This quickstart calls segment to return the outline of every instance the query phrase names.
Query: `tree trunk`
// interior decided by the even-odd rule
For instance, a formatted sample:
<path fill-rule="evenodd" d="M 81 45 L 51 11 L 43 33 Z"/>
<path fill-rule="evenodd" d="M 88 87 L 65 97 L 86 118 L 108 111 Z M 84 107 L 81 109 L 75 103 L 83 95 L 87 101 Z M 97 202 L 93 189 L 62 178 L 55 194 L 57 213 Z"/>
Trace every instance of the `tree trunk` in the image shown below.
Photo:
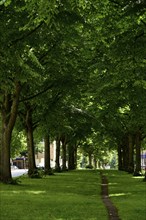
<path fill-rule="evenodd" d="M 66 143 L 66 138 L 64 137 L 61 138 L 62 146 L 62 170 L 65 171 L 67 170 L 66 164 L 67 160 L 67 155 L 66 157 L 67 152 L 66 148 L 67 150 Z"/>
<path fill-rule="evenodd" d="M 134 176 L 138 176 L 141 175 L 141 133 L 142 132 L 138 131 L 135 136 L 135 143 L 136 155 L 136 159 L 135 157 L 136 161 L 135 160 L 136 163 L 136 168 L 135 166 Z"/>
<path fill-rule="evenodd" d="M 122 154 L 123 162 L 123 170 L 128 172 L 128 169 L 129 155 L 128 140 L 128 138 L 126 134 L 124 138 L 123 139 L 122 147 L 123 151 L 122 152 L 123 156 Z"/>
<path fill-rule="evenodd" d="M 2 136 L 1 145 L 2 143 L 1 148 L 1 154 L 0 171 L 0 180 L 5 183 L 12 183 L 11 169 L 10 166 L 10 151 L 11 135 L 11 130 L 10 132 L 7 128 L 3 129 L 4 125 L 2 125 Z"/>
<path fill-rule="evenodd" d="M 74 164 L 75 170 L 77 167 L 77 150 L 78 146 L 76 144 L 74 147 Z"/>
<path fill-rule="evenodd" d="M 26 130 L 27 140 L 28 156 L 28 176 L 32 178 L 37 177 L 37 172 L 35 160 L 35 149 L 34 145 L 33 130 L 32 113 L 32 111 L 31 106 L 27 104 L 26 106 L 27 110 L 26 115 Z"/>
<path fill-rule="evenodd" d="M 70 170 L 74 170 L 75 168 L 75 157 L 74 146 L 73 145 L 69 145 L 68 148 L 68 169 Z"/>
<path fill-rule="evenodd" d="M 94 169 L 97 169 L 97 159 L 95 154 L 93 159 L 94 163 Z"/>
<path fill-rule="evenodd" d="M 13 182 L 11 174 L 10 161 L 10 146 L 12 133 L 16 120 L 18 108 L 20 92 L 21 91 L 21 87 L 19 82 L 16 82 L 15 85 L 15 91 L 13 94 L 13 95 L 5 93 L 3 97 L 3 102 L 1 108 L 1 116 L 2 120 L 1 131 L 2 129 L 1 136 L 1 140 L 0 159 L 0 181 L 6 183 L 11 183 Z"/>
<path fill-rule="evenodd" d="M 52 169 L 51 170 L 50 159 L 50 144 L 49 135 L 46 135 L 44 140 L 45 142 L 45 174 L 49 175 L 53 172 L 51 171 Z"/>
<path fill-rule="evenodd" d="M 119 145 L 118 148 L 118 170 L 122 170 L 120 171 L 124 170 L 123 161 L 123 149 L 122 145 Z"/>
<path fill-rule="evenodd" d="M 134 171 L 134 147 L 133 140 L 133 136 L 134 135 L 130 134 L 128 136 L 128 151 L 129 155 L 128 162 L 128 171 L 129 173 L 133 173 Z"/>
<path fill-rule="evenodd" d="M 60 162 L 60 137 L 57 137 L 56 142 L 56 155 L 55 168 L 56 171 L 59 172 L 61 171 Z"/>
<path fill-rule="evenodd" d="M 92 153 L 90 152 L 88 153 L 89 163 L 89 168 L 90 168 L 94 167 L 92 165 Z"/>

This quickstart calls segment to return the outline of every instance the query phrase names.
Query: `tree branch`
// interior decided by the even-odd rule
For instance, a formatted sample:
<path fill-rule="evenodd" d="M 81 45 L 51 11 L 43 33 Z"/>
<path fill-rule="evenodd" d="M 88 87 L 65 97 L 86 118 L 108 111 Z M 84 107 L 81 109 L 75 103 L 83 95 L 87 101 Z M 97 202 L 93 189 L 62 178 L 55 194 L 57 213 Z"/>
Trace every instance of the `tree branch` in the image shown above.
<path fill-rule="evenodd" d="M 26 34 L 22 35 L 20 38 L 14 39 L 16 40 L 11 41 L 10 45 L 16 44 L 18 42 L 28 37 L 38 30 L 43 24 L 45 22 L 42 21 L 39 25 Z"/>
<path fill-rule="evenodd" d="M 46 56 L 50 53 L 48 52 L 52 52 L 50 51 L 55 48 L 57 44 L 58 45 L 61 41 L 61 38 L 60 38 L 54 42 L 52 43 L 54 44 L 37 59 L 41 62 L 45 57 L 48 57 Z M 49 48 L 49 45 L 48 46 Z"/>
<path fill-rule="evenodd" d="M 138 34 L 140 35 L 135 36 L 135 41 L 139 38 L 145 35 L 145 32 L 143 30 L 142 33 Z"/>
<path fill-rule="evenodd" d="M 58 102 L 61 97 L 62 97 L 62 93 L 60 92 L 58 92 L 53 98 L 52 103 L 51 101 L 51 105 L 52 105 Z"/>
<path fill-rule="evenodd" d="M 30 95 L 30 96 L 20 100 L 20 102 L 22 102 L 30 100 L 37 97 L 38 96 L 44 93 L 53 87 L 55 83 L 53 83 L 51 84 L 43 90 L 33 95 Z"/>
<path fill-rule="evenodd" d="M 146 27 L 146 22 L 141 19 L 141 21 Z"/>
<path fill-rule="evenodd" d="M 110 0 L 110 2 L 122 7 L 124 6 L 118 2 L 114 0 Z"/>

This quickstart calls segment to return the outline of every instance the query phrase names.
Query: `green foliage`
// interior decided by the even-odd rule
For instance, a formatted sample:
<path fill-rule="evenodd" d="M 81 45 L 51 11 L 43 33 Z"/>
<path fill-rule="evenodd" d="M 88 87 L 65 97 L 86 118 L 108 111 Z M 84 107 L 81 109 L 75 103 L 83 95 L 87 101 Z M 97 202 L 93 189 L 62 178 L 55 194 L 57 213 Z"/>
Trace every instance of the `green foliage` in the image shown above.
<path fill-rule="evenodd" d="M 0 5 L 4 5 L 3 4 L 7 7 L 11 2 L 11 0 L 1 0 L 0 3 Z"/>
<path fill-rule="evenodd" d="M 48 1 L 43 0 L 41 1 L 34 0 L 18 1 L 5 0 L 0 2 L 0 27 L 1 35 L 0 42 L 1 46 L 0 51 L 0 108 L 3 109 L 4 94 L 10 94 L 11 99 L 15 96 L 14 86 L 18 78 L 22 87 L 20 96 L 19 109 L 19 115 L 25 115 L 25 108 L 26 102 L 30 105 L 33 112 L 33 126 L 34 130 L 38 125 L 39 136 L 43 136 L 43 134 L 50 133 L 53 138 L 58 134 L 64 133 L 69 141 L 84 141 L 88 142 L 87 138 L 91 135 L 95 146 L 93 150 L 95 153 L 97 149 L 103 150 L 98 146 L 101 146 L 106 149 L 117 146 L 126 132 L 135 132 L 141 128 L 144 138 L 146 131 L 146 106 L 145 102 L 146 96 L 146 82 L 145 73 L 146 67 L 145 63 L 146 51 L 142 49 L 146 46 L 145 32 L 146 20 L 145 5 L 145 1 L 103 1 L 99 0 L 93 1 L 77 0 L 65 1 L 54 0 Z M 16 145 L 12 138 L 12 146 Z M 95 144 L 95 135 L 97 144 Z M 89 151 L 90 148 L 87 142 Z"/>
<path fill-rule="evenodd" d="M 133 12 L 136 6 L 142 6 L 143 2 L 139 2 L 130 3 L 109 1 L 104 12 L 106 19 L 101 20 L 103 29 L 99 31 L 101 37 L 101 41 L 96 43 L 96 52 L 93 64 L 90 68 L 92 72 L 91 77 L 92 92 L 93 96 L 90 108 L 96 115 L 99 122 L 96 127 L 101 135 L 108 139 L 110 139 L 117 144 L 118 144 L 124 133 L 128 131 L 134 132 L 140 127 L 145 134 L 145 112 L 146 110 L 143 98 L 145 99 L 146 93 L 142 81 L 139 84 L 136 80 L 141 79 L 145 81 L 145 66 L 143 64 L 145 55 L 145 51 L 142 49 L 146 42 L 145 37 L 145 25 L 143 21 L 145 20 L 145 14 L 140 8 L 135 15 Z M 141 20 L 141 14 L 143 14 L 143 20 Z M 95 36 L 98 36 L 97 32 Z"/>
<path fill-rule="evenodd" d="M 24 151 L 25 149 L 26 151 L 26 138 L 24 134 L 22 133 L 24 132 L 19 132 L 18 130 L 14 129 L 13 131 L 11 143 L 11 158 L 13 158 L 20 155 L 20 152 Z"/>
<path fill-rule="evenodd" d="M 43 177 L 45 173 L 44 174 L 44 170 L 40 169 L 30 170 L 29 168 L 28 174 L 29 178 L 34 179 L 39 179 Z"/>

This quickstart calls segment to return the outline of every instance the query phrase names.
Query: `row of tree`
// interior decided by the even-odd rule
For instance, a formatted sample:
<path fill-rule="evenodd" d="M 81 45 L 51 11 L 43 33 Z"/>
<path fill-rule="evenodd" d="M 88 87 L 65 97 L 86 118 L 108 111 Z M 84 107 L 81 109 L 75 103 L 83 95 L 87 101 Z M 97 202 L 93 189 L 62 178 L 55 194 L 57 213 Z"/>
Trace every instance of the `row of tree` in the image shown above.
<path fill-rule="evenodd" d="M 27 2 L 19 2 L 3 1 L 1 4 L 0 16 L 1 16 L 1 70 L 1 95 L 0 99 L 1 103 L 1 153 L 0 179 L 4 182 L 11 182 L 10 161 L 10 147 L 12 134 L 14 126 L 18 126 L 18 130 L 24 129 L 27 137 L 29 172 L 31 177 L 36 171 L 34 156 L 34 144 L 33 133 L 36 127 L 40 126 L 42 135 L 45 139 L 51 132 L 57 139 L 61 132 L 68 129 L 68 120 L 65 112 L 67 111 L 68 117 L 73 116 L 70 112 L 74 107 L 74 103 L 78 103 L 84 90 L 86 90 L 86 86 L 88 75 L 85 71 L 85 66 L 83 60 L 85 61 L 86 57 L 85 51 L 83 47 L 85 43 L 84 40 L 83 27 L 85 22 L 83 16 L 83 5 L 72 1 L 68 3 L 57 1 L 53 1 L 50 3 L 33 1 Z M 16 125 L 16 119 L 19 115 L 19 120 Z"/>
<path fill-rule="evenodd" d="M 10 167 L 10 155 L 12 136 L 15 127 L 20 131 L 24 130 L 27 138 L 29 169 L 29 177 L 37 172 L 34 157 L 34 131 L 37 129 L 40 135 L 45 141 L 45 151 L 48 152 L 49 147 L 49 137 L 58 140 L 58 149 L 61 140 L 64 151 L 64 163 L 65 165 L 66 145 L 67 143 L 70 150 L 70 168 L 73 168 L 73 156 L 79 143 L 84 142 L 91 134 L 96 133 L 96 143 L 98 148 L 100 145 L 116 147 L 119 157 L 119 169 L 126 170 L 133 173 L 134 169 L 133 157 L 136 150 L 136 173 L 141 172 L 140 161 L 140 156 L 141 142 L 145 137 L 145 128 L 146 106 L 145 102 L 146 90 L 146 84 L 145 71 L 146 67 L 145 32 L 146 20 L 145 3 L 143 0 L 139 1 L 115 1 L 109 0 L 103 1 L 99 0 L 93 1 L 78 1 L 72 0 L 68 2 L 61 0 L 53 0 L 49 2 L 33 0 L 27 1 L 17 1 L 5 0 L 0 2 L 0 29 L 1 35 L 0 42 L 1 46 L 0 51 L 0 76 L 1 80 L 0 85 L 0 98 L 1 120 L 0 180 L 4 182 L 12 182 Z M 49 156 L 46 156 L 46 164 L 45 171 L 49 170 Z"/>

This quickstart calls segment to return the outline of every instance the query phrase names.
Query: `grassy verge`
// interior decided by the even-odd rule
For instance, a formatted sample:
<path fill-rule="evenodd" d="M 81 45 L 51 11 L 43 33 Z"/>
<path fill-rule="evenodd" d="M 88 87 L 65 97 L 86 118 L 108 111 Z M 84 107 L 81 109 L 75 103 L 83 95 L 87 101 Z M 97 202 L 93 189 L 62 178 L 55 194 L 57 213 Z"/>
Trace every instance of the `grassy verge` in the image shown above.
<path fill-rule="evenodd" d="M 1 193 L 0 196 L 0 219 L 5 220 L 14 220 L 18 219 L 25 220 L 98 220 L 107 220 L 107 215 L 106 210 L 101 200 L 100 191 L 101 193 L 100 177 L 96 171 L 75 171 L 71 172 L 68 172 L 56 174 L 55 176 L 49 176 L 42 179 L 29 179 L 25 177 L 21 178 L 21 185 L 6 185 L 0 184 Z"/>
<path fill-rule="evenodd" d="M 107 171 L 103 171 L 104 174 L 107 175 L 109 183 L 109 194 L 111 199 L 115 205 L 118 209 L 119 215 L 120 216 L 122 220 L 146 220 L 146 182 L 143 182 L 143 177 L 134 177 L 130 174 L 128 174 L 125 172 L 113 171 L 109 170 Z"/>

